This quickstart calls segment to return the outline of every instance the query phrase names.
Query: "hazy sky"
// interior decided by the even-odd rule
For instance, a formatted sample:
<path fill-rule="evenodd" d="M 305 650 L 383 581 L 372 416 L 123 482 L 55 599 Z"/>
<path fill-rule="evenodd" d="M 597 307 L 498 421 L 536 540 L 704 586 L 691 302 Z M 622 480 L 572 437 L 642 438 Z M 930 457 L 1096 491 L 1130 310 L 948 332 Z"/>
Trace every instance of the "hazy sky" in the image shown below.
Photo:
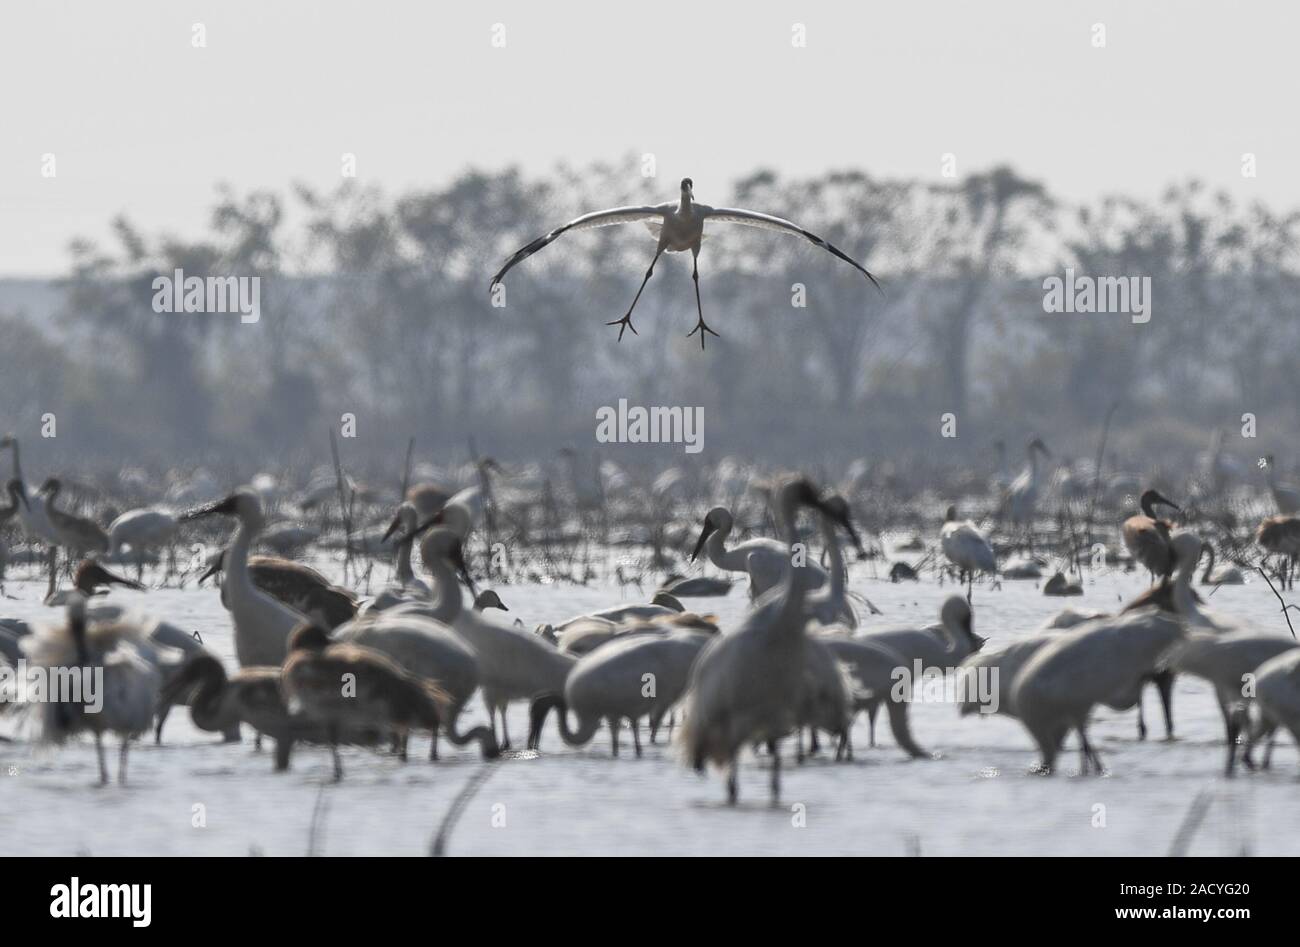
<path fill-rule="evenodd" d="M 1300 125 L 1295 121 L 1297 5 L 1268 2 L 1044 2 L 879 2 L 585 2 L 409 3 L 255 0 L 60 3 L 4 0 L 0 16 L 0 275 L 54 274 L 64 271 L 74 235 L 104 236 L 110 216 L 123 210 L 149 232 L 202 233 L 215 182 L 282 189 L 296 179 L 328 188 L 340 180 L 341 154 L 356 153 L 359 176 L 393 189 L 438 186 L 470 165 L 543 172 L 561 160 L 576 164 L 652 151 L 668 198 L 680 176 L 691 175 L 703 202 L 758 165 L 795 175 L 851 166 L 884 175 L 939 177 L 941 156 L 954 153 L 959 173 L 1006 161 L 1073 200 L 1119 190 L 1151 197 L 1169 182 L 1192 176 L 1280 206 L 1300 207 Z M 1242 178 L 1241 155 L 1257 154 L 1258 178 Z M 42 155 L 55 154 L 57 177 L 41 177 Z M 206 26 L 206 49 L 191 45 L 194 23 Z M 807 47 L 792 46 L 792 26 L 806 26 Z M 1105 24 L 1106 46 L 1093 47 L 1093 24 Z M 492 46 L 494 24 L 505 25 L 505 48 Z"/>

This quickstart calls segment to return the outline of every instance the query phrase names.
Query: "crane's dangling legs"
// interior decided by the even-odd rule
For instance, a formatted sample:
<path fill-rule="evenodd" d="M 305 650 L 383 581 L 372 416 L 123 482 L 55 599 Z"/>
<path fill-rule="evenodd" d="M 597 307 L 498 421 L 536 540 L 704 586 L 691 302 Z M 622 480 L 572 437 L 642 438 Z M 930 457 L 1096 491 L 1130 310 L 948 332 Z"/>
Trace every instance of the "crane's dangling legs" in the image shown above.
<path fill-rule="evenodd" d="M 699 331 L 702 351 L 705 346 L 705 334 L 712 334 L 716 337 L 720 337 L 718 333 L 707 326 L 703 319 L 698 276 L 698 248 L 694 248 L 692 252 L 693 256 L 693 270 L 692 277 L 694 282 L 697 305 L 698 320 L 697 325 L 686 337 L 689 338 Z"/>
<path fill-rule="evenodd" d="M 610 326 L 617 325 L 621 327 L 618 338 L 620 342 L 626 329 L 630 329 L 635 334 L 639 334 L 631 322 L 632 313 L 645 287 L 652 275 L 656 262 L 667 246 L 661 240 L 641 285 L 626 315 L 621 319 L 605 323 Z"/>

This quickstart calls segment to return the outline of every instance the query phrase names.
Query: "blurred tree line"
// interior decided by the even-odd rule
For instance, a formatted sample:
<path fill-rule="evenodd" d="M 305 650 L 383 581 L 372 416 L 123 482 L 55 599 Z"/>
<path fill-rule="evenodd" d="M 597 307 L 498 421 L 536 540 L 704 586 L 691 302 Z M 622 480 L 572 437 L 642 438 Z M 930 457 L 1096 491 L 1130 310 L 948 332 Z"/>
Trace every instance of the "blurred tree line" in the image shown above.
<path fill-rule="evenodd" d="M 62 460 L 113 464 L 315 462 L 328 454 L 327 428 L 354 413 L 358 435 L 349 462 L 394 464 L 413 435 L 423 451 L 464 453 L 471 435 L 481 450 L 512 460 L 594 448 L 595 408 L 618 403 L 705 406 L 705 463 L 727 452 L 785 464 L 881 457 L 987 461 L 990 442 L 1041 433 L 1066 452 L 1088 453 L 1108 407 L 1119 402 L 1111 443 L 1121 452 L 1201 450 L 1213 428 L 1235 429 L 1248 411 L 1280 456 L 1300 431 L 1300 324 L 1295 317 L 1297 215 L 1234 202 L 1193 182 L 1172 187 L 1155 202 L 1116 195 L 1084 208 L 1056 200 L 1047 188 L 1003 166 L 945 183 L 880 179 L 855 170 L 796 180 L 760 170 L 723 188 L 701 188 L 701 198 L 790 217 L 866 263 L 885 285 L 883 296 L 845 264 L 799 239 L 728 225 L 714 227 L 699 260 L 705 317 L 722 335 L 703 352 L 684 336 L 695 320 L 688 255 L 663 259 L 636 310 L 639 334 L 615 343 L 616 330 L 602 325 L 625 312 L 654 247 L 639 225 L 570 234 L 510 273 L 505 308 L 491 306 L 487 280 L 513 250 L 588 209 L 671 200 L 677 183 L 645 178 L 632 158 L 619 163 L 560 169 L 545 178 L 468 171 L 442 189 L 393 195 L 352 181 L 327 194 L 297 185 L 290 194 L 218 190 L 207 233 L 194 241 L 155 233 L 122 216 L 110 247 L 76 240 L 58 318 L 42 326 L 16 312 L 0 313 L 4 425 L 34 434 L 45 411 L 58 416 Z M 1124 314 L 1045 313 L 1042 280 L 1069 265 L 1083 275 L 1152 277 L 1153 317 L 1143 326 Z M 244 325 L 237 315 L 154 313 L 152 280 L 180 268 L 189 276 L 260 276 L 261 321 Z M 625 463 L 690 461 L 677 447 L 615 446 Z M 939 442 L 940 416 L 957 414 L 958 438 Z"/>

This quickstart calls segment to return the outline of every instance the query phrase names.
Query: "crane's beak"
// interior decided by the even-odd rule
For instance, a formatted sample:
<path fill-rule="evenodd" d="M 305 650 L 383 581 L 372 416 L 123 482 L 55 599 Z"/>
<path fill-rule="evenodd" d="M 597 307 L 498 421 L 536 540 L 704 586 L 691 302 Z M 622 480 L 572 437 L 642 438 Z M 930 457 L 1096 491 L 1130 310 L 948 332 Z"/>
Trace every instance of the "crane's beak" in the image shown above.
<path fill-rule="evenodd" d="M 710 535 L 716 530 L 716 527 L 710 518 L 706 517 L 699 537 L 690 558 L 694 563 Z"/>
<path fill-rule="evenodd" d="M 178 521 L 189 521 L 212 515 L 226 515 L 234 513 L 236 504 L 236 496 L 233 494 L 222 499 L 184 512 L 178 517 Z"/>
<path fill-rule="evenodd" d="M 422 524 L 417 525 L 410 533 L 398 537 L 398 542 L 403 542 L 422 534 L 434 526 L 445 522 L 443 511 L 439 510 L 434 516 Z M 389 533 L 393 532 L 393 526 L 390 526 Z"/>
<path fill-rule="evenodd" d="M 818 501 L 815 505 L 818 510 L 845 529 L 851 540 L 860 560 L 867 558 L 867 553 L 853 524 L 847 507 L 840 509 Z"/>
<path fill-rule="evenodd" d="M 218 559 L 201 575 L 197 581 L 197 585 L 202 585 L 203 582 L 212 577 L 222 570 L 223 566 L 223 561 L 222 557 L 218 557 Z"/>
<path fill-rule="evenodd" d="M 402 516 L 399 514 L 394 517 L 383 536 L 381 540 L 382 543 L 387 543 L 389 539 L 399 530 L 402 524 Z M 403 536 L 403 539 L 408 538 Z"/>
<path fill-rule="evenodd" d="M 118 585 L 138 591 L 145 591 L 146 587 L 142 584 L 138 582 L 122 576 L 118 575 L 100 567 L 98 578 L 101 583 L 108 584 L 113 584 Z"/>
<path fill-rule="evenodd" d="M 1155 497 L 1155 501 L 1173 509 L 1177 512 L 1183 512 L 1180 506 L 1163 496 L 1157 493 Z"/>

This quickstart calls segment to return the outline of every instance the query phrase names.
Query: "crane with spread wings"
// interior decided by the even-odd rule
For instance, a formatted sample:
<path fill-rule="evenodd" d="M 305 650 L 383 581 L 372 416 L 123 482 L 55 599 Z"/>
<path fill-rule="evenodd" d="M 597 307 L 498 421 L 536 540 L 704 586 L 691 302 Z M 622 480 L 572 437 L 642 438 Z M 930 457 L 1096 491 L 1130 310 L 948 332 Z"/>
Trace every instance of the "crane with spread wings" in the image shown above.
<path fill-rule="evenodd" d="M 699 285 L 698 259 L 706 221 L 733 223 L 800 236 L 859 270 L 879 291 L 880 285 L 868 270 L 826 240 L 782 218 L 740 208 L 716 208 L 694 202 L 692 179 L 682 179 L 680 201 L 653 205 L 619 207 L 585 214 L 533 241 L 516 252 L 492 278 L 489 290 L 495 289 L 510 269 L 550 244 L 566 232 L 634 222 L 644 222 L 659 239 L 656 252 L 627 313 L 622 318 L 605 324 L 619 326 L 619 342 L 627 328 L 638 334 L 631 320 L 632 313 L 663 252 L 691 252 L 693 257 L 693 278 L 697 303 L 698 322 L 687 338 L 699 333 L 702 350 L 707 334 L 718 335 L 703 319 Z"/>

